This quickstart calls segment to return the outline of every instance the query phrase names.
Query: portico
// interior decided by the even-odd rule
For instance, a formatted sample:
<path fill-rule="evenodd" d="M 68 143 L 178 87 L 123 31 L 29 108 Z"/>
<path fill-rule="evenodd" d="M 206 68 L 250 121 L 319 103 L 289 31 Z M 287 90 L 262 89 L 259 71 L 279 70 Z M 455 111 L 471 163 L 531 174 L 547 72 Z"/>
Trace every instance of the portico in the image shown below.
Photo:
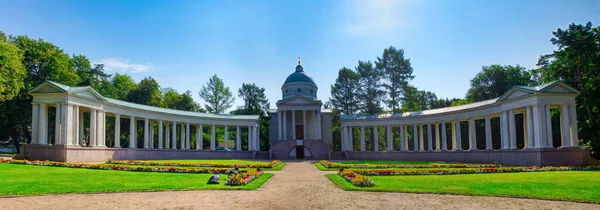
<path fill-rule="evenodd" d="M 252 159 L 253 155 L 252 151 L 259 151 L 258 116 L 252 115 L 211 114 L 168 109 L 137 104 L 104 97 L 89 87 L 72 87 L 50 81 L 46 81 L 28 92 L 33 96 L 32 110 L 32 143 L 26 148 L 29 159 L 42 159 L 66 161 L 104 161 L 110 159 L 159 159 L 197 157 L 219 158 L 234 157 Z M 224 128 L 224 137 L 220 141 L 216 139 L 216 127 Z M 242 152 L 242 130 L 246 130 L 248 134 L 245 138 L 248 143 Z M 115 128 L 111 129 L 114 133 L 107 134 L 107 123 L 108 119 Z M 217 150 L 232 154 L 205 154 Z M 204 134 L 210 134 L 210 142 L 204 143 Z M 48 122 L 49 112 L 53 113 L 55 117 L 52 122 Z M 128 124 L 128 133 L 123 132 L 122 124 Z M 176 153 L 180 151 L 193 151 L 197 153 Z M 49 125 L 53 125 L 54 129 L 50 133 Z M 227 144 L 232 138 L 235 143 Z M 220 146 L 218 142 L 223 142 Z"/>

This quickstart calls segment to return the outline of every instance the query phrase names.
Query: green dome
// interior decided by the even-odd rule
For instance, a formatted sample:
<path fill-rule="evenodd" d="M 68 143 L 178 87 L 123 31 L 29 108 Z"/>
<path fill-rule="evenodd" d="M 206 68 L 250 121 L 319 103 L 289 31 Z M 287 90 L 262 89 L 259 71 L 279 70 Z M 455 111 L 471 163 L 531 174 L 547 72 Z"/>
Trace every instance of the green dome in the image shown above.
<path fill-rule="evenodd" d="M 301 65 L 297 65 L 296 70 L 295 72 L 289 75 L 286 79 L 284 83 L 284 85 L 288 83 L 297 82 L 304 82 L 312 84 L 316 86 L 316 84 L 310 76 L 304 72 L 302 67 Z"/>

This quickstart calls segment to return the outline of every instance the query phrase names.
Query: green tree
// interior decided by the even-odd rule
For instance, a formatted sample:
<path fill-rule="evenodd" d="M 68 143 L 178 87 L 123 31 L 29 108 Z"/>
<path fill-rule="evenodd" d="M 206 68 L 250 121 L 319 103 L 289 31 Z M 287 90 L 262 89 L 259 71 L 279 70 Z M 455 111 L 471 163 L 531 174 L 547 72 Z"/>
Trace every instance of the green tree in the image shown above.
<path fill-rule="evenodd" d="M 524 86 L 532 85 L 534 82 L 530 73 L 525 68 L 518 65 L 514 66 L 508 65 L 503 66 L 501 65 L 492 65 L 488 66 L 483 66 L 481 71 L 471 80 L 471 86 L 466 95 L 466 99 L 474 102 L 491 99 L 499 97 L 507 91 L 513 86 L 518 85 L 526 85 Z"/>
<path fill-rule="evenodd" d="M 137 85 L 129 75 L 116 73 L 109 81 L 103 81 L 101 85 L 95 89 L 102 95 L 106 97 L 122 100 L 127 100 L 127 96 L 132 90 L 137 88 Z"/>
<path fill-rule="evenodd" d="M 561 80 L 567 84 L 581 91 L 581 94 L 576 98 L 577 108 L 577 116 L 579 131 L 579 137 L 583 143 L 589 145 L 592 149 L 592 153 L 596 158 L 600 158 L 600 125 L 600 121 L 597 116 L 600 109 L 600 69 L 600 27 L 593 27 L 592 23 L 589 22 L 584 25 L 571 23 L 565 30 L 559 28 L 553 32 L 554 37 L 549 41 L 558 48 L 552 54 L 542 55 L 538 61 L 539 73 L 541 73 L 541 81 L 546 82 L 557 80 Z"/>
<path fill-rule="evenodd" d="M 25 86 L 24 81 L 26 77 L 26 73 L 25 68 L 22 62 L 23 58 L 24 58 L 23 53 L 18 47 L 9 41 L 7 36 L 2 32 L 0 32 L 0 102 L 10 100 L 18 94 Z"/>
<path fill-rule="evenodd" d="M 127 96 L 128 101 L 130 102 L 147 105 L 159 107 L 165 107 L 164 101 L 163 101 L 158 82 L 151 77 L 146 77 L 138 84 L 136 88 L 132 89 Z"/>
<path fill-rule="evenodd" d="M 265 89 L 259 87 L 253 83 L 251 84 L 247 84 L 243 83 L 241 88 L 238 91 L 238 96 L 244 100 L 244 105 L 243 109 L 245 114 L 262 115 L 266 115 L 270 105 L 265 93 Z"/>
<path fill-rule="evenodd" d="M 408 82 L 414 78 L 413 71 L 410 61 L 411 60 L 404 57 L 404 50 L 391 46 L 385 49 L 384 50 L 382 57 L 378 57 L 375 63 L 377 69 L 383 74 L 383 78 L 385 78 L 385 83 L 383 83 L 383 87 L 387 90 L 388 98 L 385 102 L 393 113 L 396 109 L 400 107 L 399 103 L 403 93 L 408 84 Z"/>
<path fill-rule="evenodd" d="M 210 113 L 224 113 L 228 109 L 233 106 L 234 98 L 228 86 L 226 88 L 223 82 L 216 74 L 211 77 L 206 85 L 203 85 L 198 95 L 205 101 L 204 105 L 206 110 Z"/>
<path fill-rule="evenodd" d="M 360 106 L 359 108 L 362 114 L 378 114 L 384 111 L 381 104 L 385 96 L 385 92 L 382 88 L 381 80 L 383 76 L 379 70 L 375 69 L 371 61 L 359 61 L 359 65 L 355 68 L 359 76 L 360 76 L 359 81 L 358 98 L 360 102 Z"/>
<path fill-rule="evenodd" d="M 359 109 L 358 87 L 359 75 L 354 71 L 343 66 L 338 72 L 338 76 L 335 82 L 331 87 L 331 96 L 329 101 L 333 107 L 340 110 L 344 114 L 351 115 L 356 113 Z"/>
<path fill-rule="evenodd" d="M 194 101 L 189 90 L 184 93 L 180 94 L 175 90 L 171 88 L 165 88 L 163 91 L 163 99 L 167 108 L 168 108 L 187 111 L 204 111 L 199 109 L 199 105 L 196 103 Z"/>

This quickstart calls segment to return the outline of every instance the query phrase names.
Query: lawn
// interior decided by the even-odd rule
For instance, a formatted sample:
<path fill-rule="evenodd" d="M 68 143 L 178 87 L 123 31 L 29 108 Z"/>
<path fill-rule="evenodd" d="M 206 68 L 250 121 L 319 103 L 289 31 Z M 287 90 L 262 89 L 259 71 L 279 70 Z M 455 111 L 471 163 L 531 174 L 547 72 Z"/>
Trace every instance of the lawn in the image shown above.
<path fill-rule="evenodd" d="M 369 176 L 377 185 L 373 187 L 357 187 L 346 181 L 340 176 L 336 174 L 331 174 L 325 175 L 332 181 L 345 190 L 402 192 L 419 193 L 457 194 L 474 195 L 501 196 L 517 197 L 574 201 L 596 203 L 600 203 L 600 171 L 562 171 L 560 172 L 534 172 L 512 173 L 482 174 L 440 175 L 405 176 Z"/>
<path fill-rule="evenodd" d="M 355 164 L 375 165 L 382 164 L 397 164 L 412 165 L 416 164 L 423 165 L 437 164 L 442 165 L 442 164 L 446 165 L 457 164 L 461 164 L 459 163 L 446 162 L 436 161 L 414 161 L 392 160 L 360 160 L 358 161 L 331 161 L 332 163 L 336 163 L 344 165 Z M 316 161 L 315 165 L 319 170 L 326 171 L 335 171 L 340 170 L 337 168 L 328 168 L 324 166 L 320 163 Z M 397 169 L 395 168 L 377 168 L 380 169 Z"/>
<path fill-rule="evenodd" d="M 199 159 L 197 160 L 147 160 L 150 161 L 154 162 L 175 163 L 184 163 L 188 164 L 199 163 L 213 163 L 234 164 L 259 164 L 270 163 L 273 161 L 267 160 L 251 160 L 229 159 L 213 159 L 215 160 L 207 159 Z M 261 168 L 261 170 L 266 171 L 278 171 L 282 169 L 286 164 L 285 162 L 280 162 L 279 164 L 272 168 Z M 219 168 L 217 167 L 203 167 L 206 168 Z M 191 166 L 185 166 L 188 167 L 193 167 Z"/>
<path fill-rule="evenodd" d="M 213 174 L 190 174 L 170 173 L 148 172 L 133 172 L 104 170 L 82 169 L 11 164 L 0 164 L 0 195 L 24 195 L 47 194 L 74 193 L 116 192 L 133 191 L 152 191 L 175 190 L 229 189 L 246 190 L 253 190 L 259 188 L 274 175 L 266 173 L 257 179 L 247 185 L 234 187 L 224 185 L 227 178 L 222 175 L 220 179 L 221 184 L 215 185 L 207 185 L 206 183 Z"/>

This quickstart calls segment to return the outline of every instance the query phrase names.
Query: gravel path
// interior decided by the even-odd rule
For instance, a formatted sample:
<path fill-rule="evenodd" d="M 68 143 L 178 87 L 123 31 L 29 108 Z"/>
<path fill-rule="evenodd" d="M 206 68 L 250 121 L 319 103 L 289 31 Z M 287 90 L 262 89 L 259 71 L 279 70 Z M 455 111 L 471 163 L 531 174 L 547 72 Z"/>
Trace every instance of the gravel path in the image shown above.
<path fill-rule="evenodd" d="M 328 172 L 320 171 L 310 162 L 291 162 L 281 171 L 276 171 L 274 177 L 260 189 L 255 191 L 231 191 L 217 190 L 195 191 L 140 192 L 124 193 L 76 194 L 0 198 L 0 209 L 6 209 L 434 209 L 438 210 L 443 209 L 600 209 L 599 205 L 554 201 L 492 197 L 447 195 L 368 192 L 354 192 L 341 190 L 337 187 L 324 176 Z"/>

